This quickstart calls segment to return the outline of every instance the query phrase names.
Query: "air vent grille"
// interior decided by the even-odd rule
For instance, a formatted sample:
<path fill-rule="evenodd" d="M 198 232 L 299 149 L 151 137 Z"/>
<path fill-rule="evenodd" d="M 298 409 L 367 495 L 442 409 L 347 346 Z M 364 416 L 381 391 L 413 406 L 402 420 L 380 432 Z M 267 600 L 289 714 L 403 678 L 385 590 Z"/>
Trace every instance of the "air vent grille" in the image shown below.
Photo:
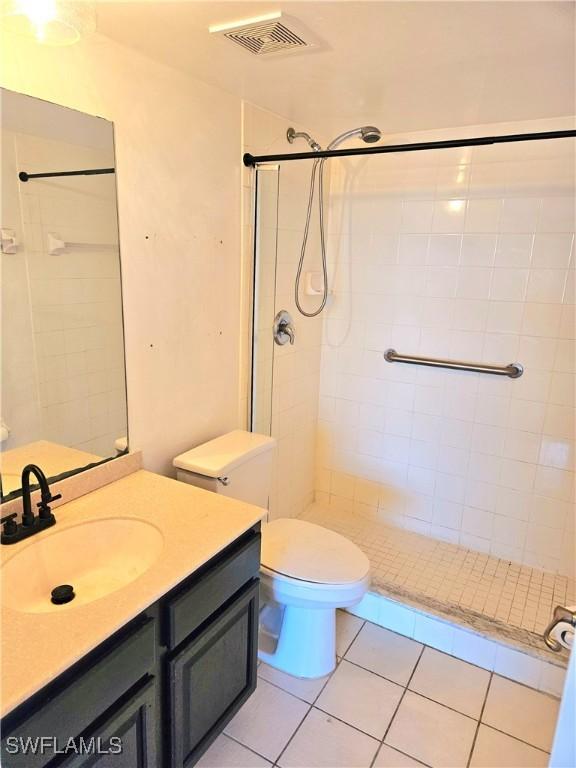
<path fill-rule="evenodd" d="M 247 26 L 240 30 L 231 31 L 224 33 L 226 37 L 240 45 L 255 55 L 264 55 L 282 52 L 307 47 L 308 43 L 278 20 L 265 23 Z"/>

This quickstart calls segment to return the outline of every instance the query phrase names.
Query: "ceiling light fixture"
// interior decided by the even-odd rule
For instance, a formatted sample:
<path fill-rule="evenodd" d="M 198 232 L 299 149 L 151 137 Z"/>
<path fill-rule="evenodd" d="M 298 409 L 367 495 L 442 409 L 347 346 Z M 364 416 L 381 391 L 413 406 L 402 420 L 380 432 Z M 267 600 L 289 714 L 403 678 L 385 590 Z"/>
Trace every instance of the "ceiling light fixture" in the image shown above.
<path fill-rule="evenodd" d="M 91 0 L 2 0 L 1 4 L 2 14 L 2 26 L 13 33 L 33 37 L 41 43 L 48 45 L 59 46 L 71 45 L 79 41 L 81 37 L 95 30 L 96 26 L 96 18 L 95 3 Z"/>

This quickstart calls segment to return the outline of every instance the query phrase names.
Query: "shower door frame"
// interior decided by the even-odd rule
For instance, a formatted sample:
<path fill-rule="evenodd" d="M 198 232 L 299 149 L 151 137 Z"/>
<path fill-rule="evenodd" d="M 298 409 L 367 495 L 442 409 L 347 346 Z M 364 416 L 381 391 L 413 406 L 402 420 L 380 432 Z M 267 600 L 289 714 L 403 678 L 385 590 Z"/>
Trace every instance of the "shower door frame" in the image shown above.
<path fill-rule="evenodd" d="M 256 406 L 258 395 L 257 363 L 258 345 L 258 300 L 260 288 L 260 278 L 259 265 L 261 256 L 259 235 L 261 223 L 259 214 L 262 189 L 260 173 L 267 173 L 274 172 L 276 176 L 276 203 L 275 207 L 276 215 L 274 246 L 274 298 L 276 294 L 278 231 L 279 192 L 281 167 L 279 163 L 260 165 L 254 168 L 254 178 L 251 205 L 253 234 L 250 252 L 250 264 L 251 268 L 250 283 L 250 358 L 249 381 L 248 416 L 248 426 L 250 431 L 256 432 Z M 271 435 L 272 431 L 272 400 L 274 388 L 274 345 L 272 341 L 271 378 L 269 405 L 268 429 L 266 434 Z M 273 335 L 273 315 L 270 319 L 270 339 Z"/>

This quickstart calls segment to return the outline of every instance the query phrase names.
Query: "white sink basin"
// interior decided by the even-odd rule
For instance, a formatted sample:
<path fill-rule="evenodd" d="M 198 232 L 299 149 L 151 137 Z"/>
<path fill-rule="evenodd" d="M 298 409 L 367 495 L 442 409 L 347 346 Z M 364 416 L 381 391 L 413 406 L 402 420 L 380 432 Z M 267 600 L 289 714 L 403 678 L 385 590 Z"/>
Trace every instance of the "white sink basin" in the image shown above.
<path fill-rule="evenodd" d="M 24 613 L 39 613 L 68 610 L 109 595 L 133 581 L 149 569 L 159 557 L 163 547 L 163 536 L 160 530 L 146 521 L 127 518 L 109 518 L 74 525 L 58 531 L 57 525 L 50 533 L 37 539 L 32 538 L 26 546 L 4 562 L 0 570 L 3 605 Z M 76 596 L 72 601 L 62 605 L 56 605 L 51 602 L 51 589 L 64 584 L 72 585 Z"/>

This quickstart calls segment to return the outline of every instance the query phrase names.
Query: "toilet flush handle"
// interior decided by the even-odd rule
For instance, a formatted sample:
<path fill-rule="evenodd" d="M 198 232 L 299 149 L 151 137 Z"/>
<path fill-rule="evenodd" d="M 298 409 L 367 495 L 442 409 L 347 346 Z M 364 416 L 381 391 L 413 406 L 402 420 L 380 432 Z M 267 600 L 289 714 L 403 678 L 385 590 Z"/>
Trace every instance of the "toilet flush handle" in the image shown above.
<path fill-rule="evenodd" d="M 225 477 L 218 477 L 217 479 L 223 486 L 227 486 L 230 484 L 230 480 L 228 476 L 223 476 Z"/>

